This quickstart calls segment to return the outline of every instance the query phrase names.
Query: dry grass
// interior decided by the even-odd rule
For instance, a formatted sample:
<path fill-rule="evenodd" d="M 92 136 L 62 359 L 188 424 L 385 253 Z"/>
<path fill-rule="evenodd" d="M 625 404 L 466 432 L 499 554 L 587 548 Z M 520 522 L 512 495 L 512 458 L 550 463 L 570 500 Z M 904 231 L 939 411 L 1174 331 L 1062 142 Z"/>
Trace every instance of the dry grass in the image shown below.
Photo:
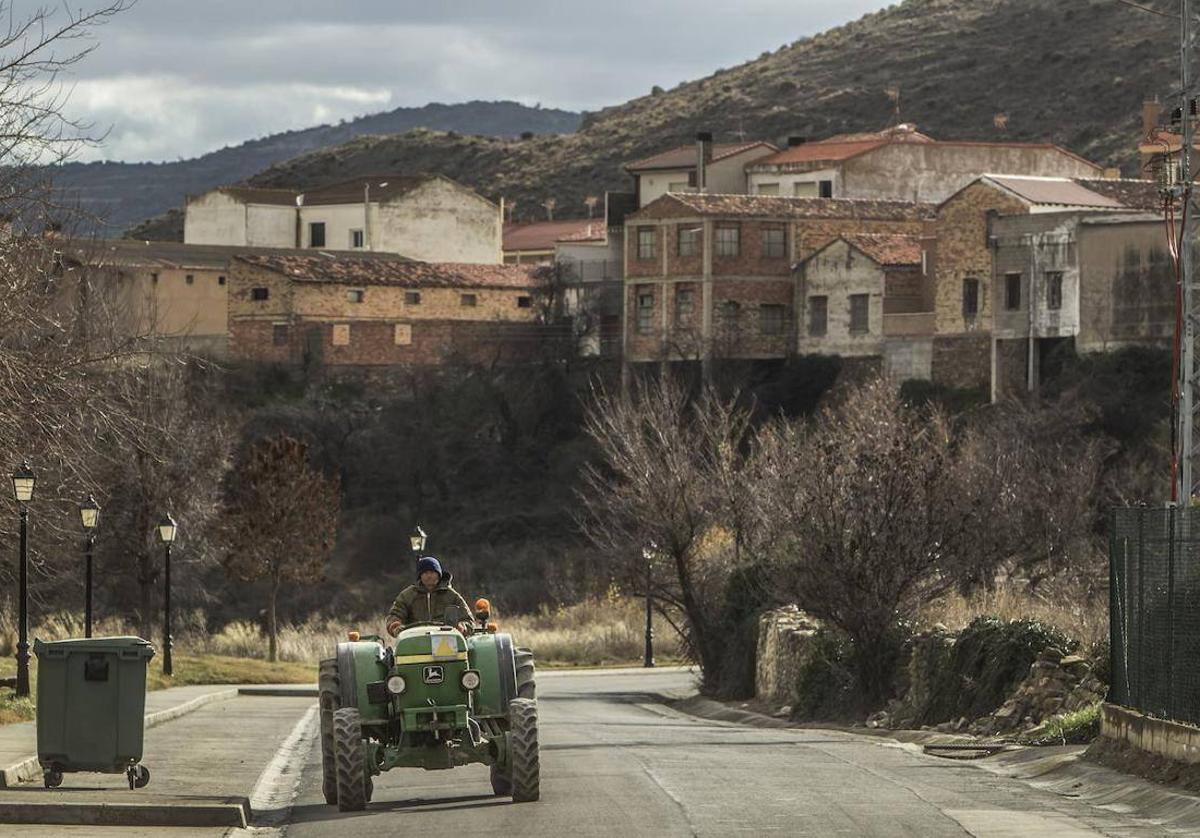
<path fill-rule="evenodd" d="M 598 665 L 636 663 L 642 661 L 644 649 L 645 613 L 643 601 L 613 595 L 553 609 L 543 607 L 538 613 L 501 619 L 501 629 L 511 633 L 516 644 L 533 649 L 539 665 L 562 666 L 594 666 Z M 676 661 L 682 658 L 680 639 L 674 629 L 660 618 L 654 621 L 655 658 L 660 662 Z"/>
<path fill-rule="evenodd" d="M 1063 588 L 1050 590 L 1040 594 L 1031 592 L 1023 585 L 1014 582 L 1001 585 L 992 591 L 978 593 L 968 597 L 953 595 L 931 603 L 920 610 L 917 620 L 918 629 L 927 629 L 938 622 L 953 630 L 961 629 L 978 616 L 993 616 L 1003 620 L 1033 619 L 1054 627 L 1088 647 L 1108 638 L 1108 611 L 1106 597 Z"/>

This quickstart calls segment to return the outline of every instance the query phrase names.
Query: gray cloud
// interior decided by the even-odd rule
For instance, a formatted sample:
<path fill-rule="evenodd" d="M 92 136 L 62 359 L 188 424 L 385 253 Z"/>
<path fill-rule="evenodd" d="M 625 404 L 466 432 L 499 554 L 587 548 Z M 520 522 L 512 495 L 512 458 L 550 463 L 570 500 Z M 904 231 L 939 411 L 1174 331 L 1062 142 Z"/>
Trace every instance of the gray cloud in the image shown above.
<path fill-rule="evenodd" d="M 399 107 L 477 99 L 508 99 L 576 110 L 598 108 L 713 72 L 889 4 L 881 0 L 743 0 L 719 3 L 698 0 L 608 0 L 602 4 L 563 0 L 325 0 L 209 0 L 143 0 L 98 31 L 99 48 L 75 69 L 71 113 L 111 130 L 103 147 L 86 152 L 83 159 L 164 160 L 186 157 L 267 134 Z"/>

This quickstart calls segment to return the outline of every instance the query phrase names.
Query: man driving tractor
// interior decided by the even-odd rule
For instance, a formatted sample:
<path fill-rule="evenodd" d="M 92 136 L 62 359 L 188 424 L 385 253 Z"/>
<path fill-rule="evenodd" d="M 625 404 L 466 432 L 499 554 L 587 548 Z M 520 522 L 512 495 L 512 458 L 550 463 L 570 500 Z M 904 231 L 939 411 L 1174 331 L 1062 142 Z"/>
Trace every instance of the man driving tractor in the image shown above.
<path fill-rule="evenodd" d="M 441 621 L 449 608 L 456 606 L 462 609 L 461 614 L 470 615 L 465 599 L 451 586 L 452 574 L 442 569 L 440 562 L 432 556 L 421 557 L 417 564 L 418 583 L 405 588 L 396 598 L 388 614 L 386 627 L 389 635 L 395 637 L 406 626 L 416 623 Z"/>

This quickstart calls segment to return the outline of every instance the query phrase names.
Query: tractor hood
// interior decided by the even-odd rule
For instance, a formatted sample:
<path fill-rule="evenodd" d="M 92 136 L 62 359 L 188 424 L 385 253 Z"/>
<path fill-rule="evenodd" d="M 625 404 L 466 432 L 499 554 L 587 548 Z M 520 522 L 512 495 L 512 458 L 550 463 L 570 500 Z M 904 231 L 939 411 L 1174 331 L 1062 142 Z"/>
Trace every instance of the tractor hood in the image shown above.
<path fill-rule="evenodd" d="M 429 663 L 467 660 L 467 646 L 465 637 L 455 629 L 430 626 L 415 626 L 401 631 L 397 637 L 394 648 L 395 664 L 400 665 L 410 663 Z"/>

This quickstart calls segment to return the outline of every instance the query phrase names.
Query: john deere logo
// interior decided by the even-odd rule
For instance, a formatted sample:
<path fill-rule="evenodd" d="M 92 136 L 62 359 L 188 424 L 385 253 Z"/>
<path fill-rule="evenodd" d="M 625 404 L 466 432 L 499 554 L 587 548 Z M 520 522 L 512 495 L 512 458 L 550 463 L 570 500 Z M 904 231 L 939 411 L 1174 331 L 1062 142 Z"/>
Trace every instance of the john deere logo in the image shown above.
<path fill-rule="evenodd" d="M 435 685 L 443 683 L 444 679 L 444 667 L 437 665 L 431 665 L 423 667 L 423 680 L 425 684 Z"/>

